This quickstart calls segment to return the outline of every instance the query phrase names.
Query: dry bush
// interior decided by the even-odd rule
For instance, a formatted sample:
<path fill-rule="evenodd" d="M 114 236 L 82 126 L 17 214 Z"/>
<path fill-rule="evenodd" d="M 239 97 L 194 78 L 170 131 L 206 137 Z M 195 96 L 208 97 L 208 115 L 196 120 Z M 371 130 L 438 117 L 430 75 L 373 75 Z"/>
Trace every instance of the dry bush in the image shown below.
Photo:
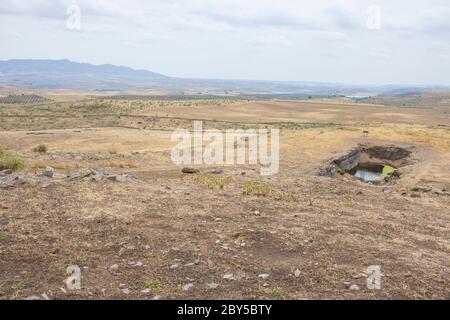
<path fill-rule="evenodd" d="M 210 189 L 218 188 L 223 190 L 225 186 L 230 183 L 231 179 L 231 177 L 226 177 L 214 175 L 210 173 L 204 173 L 194 176 L 194 181 L 195 181 L 205 186 Z"/>
<path fill-rule="evenodd" d="M 4 148 L 0 146 L 0 170 L 10 169 L 11 170 L 16 171 L 21 170 L 25 168 L 25 161 L 19 157 L 13 155 L 5 150 Z"/>
<path fill-rule="evenodd" d="M 37 145 L 37 146 L 33 148 L 33 152 L 40 153 L 46 153 L 48 150 L 47 146 L 43 144 L 41 144 Z"/>

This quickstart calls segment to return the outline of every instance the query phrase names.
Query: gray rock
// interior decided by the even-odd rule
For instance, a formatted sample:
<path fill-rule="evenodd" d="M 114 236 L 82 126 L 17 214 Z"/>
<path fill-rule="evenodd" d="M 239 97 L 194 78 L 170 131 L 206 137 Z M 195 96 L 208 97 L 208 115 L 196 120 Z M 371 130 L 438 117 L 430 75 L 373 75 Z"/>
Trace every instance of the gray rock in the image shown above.
<path fill-rule="evenodd" d="M 207 286 L 207 288 L 213 290 L 219 287 L 219 284 L 215 283 L 208 283 Z"/>
<path fill-rule="evenodd" d="M 73 180 L 82 179 L 88 177 L 93 174 L 96 174 L 90 169 L 83 169 L 73 173 L 69 176 L 69 180 Z"/>
<path fill-rule="evenodd" d="M 104 177 L 105 176 L 101 173 L 96 173 L 92 178 L 93 181 L 100 182 Z"/>
<path fill-rule="evenodd" d="M 425 193 L 430 192 L 432 191 L 432 187 L 426 186 L 417 186 L 413 188 L 412 187 L 411 191 L 416 192 L 421 192 Z"/>
<path fill-rule="evenodd" d="M 54 169 L 51 167 L 47 167 L 43 173 L 42 172 L 42 176 L 50 178 L 53 178 L 54 174 Z"/>
<path fill-rule="evenodd" d="M 199 173 L 200 171 L 199 169 L 186 167 L 182 169 L 182 173 L 188 174 L 192 174 Z"/>
<path fill-rule="evenodd" d="M 160 300 L 162 297 L 159 295 L 157 295 L 153 297 L 152 300 Z"/>
<path fill-rule="evenodd" d="M 228 273 L 224 275 L 223 278 L 227 280 L 234 280 L 234 275 L 232 273 Z"/>
<path fill-rule="evenodd" d="M 111 266 L 110 265 L 109 270 L 113 271 L 117 271 L 119 267 L 118 264 L 115 264 Z"/>
<path fill-rule="evenodd" d="M 183 291 L 188 291 L 194 287 L 195 286 L 191 283 L 184 285 L 182 288 Z"/>
<path fill-rule="evenodd" d="M 95 168 L 97 169 L 91 169 L 91 171 L 94 176 L 92 178 L 93 181 L 100 182 L 106 175 L 107 177 L 107 172 L 104 170 L 100 168 Z"/>
<path fill-rule="evenodd" d="M 222 169 L 214 168 L 215 169 L 211 169 L 205 170 L 206 173 L 215 174 L 222 174 L 223 172 L 223 170 Z"/>
<path fill-rule="evenodd" d="M 26 179 L 22 176 L 16 176 L 14 179 L 15 186 L 16 185 L 21 185 L 26 183 Z"/>
<path fill-rule="evenodd" d="M 354 291 L 358 291 L 360 289 L 358 285 L 354 284 L 350 286 L 349 289 Z"/>
<path fill-rule="evenodd" d="M 112 176 L 108 176 L 108 180 L 113 181 L 119 182 L 123 182 L 127 181 L 127 177 L 120 175 L 110 175 Z"/>
<path fill-rule="evenodd" d="M 0 177 L 4 177 L 5 176 L 13 173 L 13 170 L 9 169 L 4 169 L 6 170 L 1 170 L 0 173 Z"/>
<path fill-rule="evenodd" d="M 7 176 L 0 180 L 0 189 L 4 189 L 13 187 L 21 185 L 26 183 L 26 179 L 23 177 L 19 175 L 15 174 L 11 174 Z"/>

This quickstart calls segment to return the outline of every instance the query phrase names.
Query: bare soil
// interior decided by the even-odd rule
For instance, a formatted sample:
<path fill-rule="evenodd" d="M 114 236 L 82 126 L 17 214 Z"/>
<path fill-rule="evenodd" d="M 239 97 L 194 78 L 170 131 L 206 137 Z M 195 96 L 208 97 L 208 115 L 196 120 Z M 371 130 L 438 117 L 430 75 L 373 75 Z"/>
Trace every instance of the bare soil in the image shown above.
<path fill-rule="evenodd" d="M 17 299 L 45 294 L 51 299 L 301 299 L 449 299 L 450 251 L 449 233 L 450 177 L 450 135 L 448 115 L 439 110 L 415 108 L 409 110 L 338 102 L 224 102 L 216 106 L 205 102 L 174 103 L 163 106 L 154 102 L 141 104 L 110 102 L 96 111 L 97 118 L 86 120 L 81 114 L 93 112 L 80 102 L 75 106 L 50 104 L 46 110 L 0 109 L 0 120 L 9 121 L 9 129 L 0 132 L 0 144 L 27 161 L 27 168 L 19 174 L 25 177 L 27 183 L 0 190 L 0 299 Z M 175 143 L 170 140 L 172 130 L 179 127 L 192 128 L 192 119 L 206 119 L 205 126 L 218 128 L 281 127 L 280 172 L 275 176 L 261 177 L 257 166 L 225 166 L 222 173 L 213 177 L 225 181 L 224 188 L 205 183 L 203 174 L 181 174 L 182 167 L 171 164 L 170 151 Z M 408 160 L 400 169 L 402 178 L 377 185 L 365 183 L 348 174 L 325 177 L 320 175 L 320 170 L 362 143 L 367 146 L 394 146 L 411 150 Z M 101 167 L 111 174 L 125 174 L 136 178 L 123 181 L 81 179 L 70 180 L 66 176 L 81 169 Z M 69 265 L 78 265 L 81 269 L 81 290 L 68 290 L 64 283 Z M 378 264 L 382 269 L 381 290 L 371 290 L 366 287 L 367 267 Z M 270 191 L 262 196 L 243 192 L 246 183 L 267 183 Z M 52 127 L 49 119 L 60 111 L 59 107 L 70 109 L 63 127 Z M 105 114 L 117 114 L 116 107 L 127 113 L 114 125 L 106 126 Z M 39 176 L 48 165 L 55 169 L 54 178 L 48 179 Z M 42 142 L 50 150 L 45 154 L 33 153 L 31 149 Z M 36 128 L 43 123 L 51 126 L 44 130 Z M 369 138 L 363 138 L 362 130 L 369 130 Z M 189 290 L 182 290 L 185 284 L 194 284 Z M 351 290 L 350 285 L 357 285 L 360 290 Z M 232 280 L 223 277 L 232 273 Z"/>

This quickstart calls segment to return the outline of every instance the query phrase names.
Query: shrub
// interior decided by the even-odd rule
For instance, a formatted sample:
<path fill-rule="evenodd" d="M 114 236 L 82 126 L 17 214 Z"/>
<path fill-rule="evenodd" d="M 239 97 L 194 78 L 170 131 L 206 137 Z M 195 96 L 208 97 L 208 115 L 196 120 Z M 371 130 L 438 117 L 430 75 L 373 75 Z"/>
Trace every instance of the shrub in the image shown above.
<path fill-rule="evenodd" d="M 223 189 L 230 182 L 231 178 L 229 177 L 223 177 L 211 174 L 212 173 L 202 173 L 202 174 L 194 176 L 194 180 L 210 189 L 218 188 Z"/>
<path fill-rule="evenodd" d="M 161 285 L 159 281 L 155 279 L 154 279 L 149 278 L 144 280 L 144 286 L 149 289 L 155 290 L 159 290 Z"/>
<path fill-rule="evenodd" d="M 33 147 L 33 152 L 40 153 L 46 153 L 48 149 L 47 150 L 47 146 L 43 144 L 39 144 L 39 145 L 34 148 Z"/>
<path fill-rule="evenodd" d="M 248 195 L 269 196 L 273 194 L 274 190 L 270 184 L 250 181 L 251 182 L 246 182 L 243 188 L 243 194 Z"/>
<path fill-rule="evenodd" d="M 0 146 L 0 170 L 4 170 L 9 169 L 15 171 L 23 169 L 25 166 L 25 161 L 22 159 L 18 157 L 7 152 L 4 148 Z"/>

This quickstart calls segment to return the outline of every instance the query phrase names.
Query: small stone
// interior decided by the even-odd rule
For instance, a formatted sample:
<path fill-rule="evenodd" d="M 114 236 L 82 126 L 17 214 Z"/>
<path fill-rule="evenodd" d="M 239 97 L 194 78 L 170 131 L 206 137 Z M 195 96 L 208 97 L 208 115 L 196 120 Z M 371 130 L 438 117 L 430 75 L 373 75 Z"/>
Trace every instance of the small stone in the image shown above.
<path fill-rule="evenodd" d="M 269 276 L 269 274 L 259 274 L 258 277 L 262 279 L 267 279 Z"/>
<path fill-rule="evenodd" d="M 47 294 L 43 293 L 42 296 L 44 300 L 50 300 L 50 299 Z"/>
<path fill-rule="evenodd" d="M 261 286 L 266 287 L 270 286 L 269 285 L 268 283 L 265 283 Z"/>
<path fill-rule="evenodd" d="M 386 187 L 382 189 L 382 192 L 385 193 L 392 193 L 393 192 L 392 188 L 391 188 Z"/>
<path fill-rule="evenodd" d="M 200 172 L 200 170 L 195 168 L 192 168 L 186 167 L 182 169 L 182 173 L 189 174 L 195 174 Z"/>
<path fill-rule="evenodd" d="M 26 300 L 41 300 L 41 298 L 37 296 L 33 295 L 35 296 L 29 296 L 24 299 Z"/>
<path fill-rule="evenodd" d="M 78 171 L 74 173 L 73 173 L 69 176 L 69 180 L 73 180 L 85 178 L 93 174 L 92 170 L 90 169 L 83 169 Z"/>
<path fill-rule="evenodd" d="M 360 289 L 358 285 L 354 284 L 350 286 L 349 289 L 354 291 L 358 291 Z"/>
<path fill-rule="evenodd" d="M 127 294 L 127 296 L 130 292 L 131 291 L 127 288 L 123 288 L 125 289 L 121 289 L 122 293 Z"/>
<path fill-rule="evenodd" d="M 224 275 L 223 278 L 227 280 L 234 280 L 234 275 L 232 273 L 228 273 Z"/>
<path fill-rule="evenodd" d="M 54 169 L 51 167 L 47 167 L 43 173 L 42 172 L 42 176 L 48 177 L 49 178 L 53 178 L 54 174 Z"/>
<path fill-rule="evenodd" d="M 301 273 L 302 272 L 298 269 L 297 268 L 294 272 L 294 276 L 297 278 L 300 277 Z"/>
<path fill-rule="evenodd" d="M 169 267 L 171 269 L 175 269 L 179 267 L 179 264 L 174 264 Z"/>
<path fill-rule="evenodd" d="M 220 218 L 216 218 L 215 221 L 218 222 L 222 221 L 222 219 Z"/>
<path fill-rule="evenodd" d="M 183 266 L 187 267 L 190 267 L 195 265 L 195 263 L 191 262 L 193 263 L 187 263 Z"/>
<path fill-rule="evenodd" d="M 6 170 L 1 170 L 0 172 L 0 176 L 4 176 L 9 175 L 13 173 L 13 170 L 11 169 L 4 169 Z"/>
<path fill-rule="evenodd" d="M 111 175 L 113 176 L 108 176 L 108 180 L 119 182 L 124 182 L 128 179 L 127 178 L 121 175 Z"/>
<path fill-rule="evenodd" d="M 147 294 L 151 292 L 151 290 L 147 288 L 148 289 L 141 290 L 141 293 Z"/>
<path fill-rule="evenodd" d="M 153 297 L 152 300 L 160 300 L 162 297 L 159 295 L 157 295 Z"/>
<path fill-rule="evenodd" d="M 402 274 L 404 275 L 402 276 L 407 277 L 412 277 L 412 274 L 409 272 L 407 272 Z"/>
<path fill-rule="evenodd" d="M 66 294 L 67 292 L 65 288 L 63 287 L 60 288 L 62 292 Z"/>
<path fill-rule="evenodd" d="M 195 286 L 191 283 L 184 285 L 182 288 L 183 291 L 188 291 L 194 287 Z"/>
<path fill-rule="evenodd" d="M 260 211 L 259 210 L 255 210 L 253 213 L 255 214 L 253 215 L 259 216 L 260 215 Z"/>
<path fill-rule="evenodd" d="M 413 188 L 412 187 L 411 191 L 418 192 L 422 192 L 426 193 L 432 191 L 432 187 L 426 186 L 417 186 Z"/>
<path fill-rule="evenodd" d="M 215 174 L 222 174 L 223 172 L 223 170 L 215 168 L 216 169 L 209 169 L 205 171 L 206 173 Z"/>
<path fill-rule="evenodd" d="M 97 172 L 92 178 L 93 181 L 99 182 L 103 179 L 104 175 L 103 173 Z"/>
<path fill-rule="evenodd" d="M 108 268 L 112 271 L 114 271 L 118 270 L 119 267 L 118 264 L 115 264 L 111 266 Z"/>
<path fill-rule="evenodd" d="M 207 286 L 208 289 L 212 289 L 213 290 L 219 287 L 219 284 L 215 283 L 208 283 Z"/>

